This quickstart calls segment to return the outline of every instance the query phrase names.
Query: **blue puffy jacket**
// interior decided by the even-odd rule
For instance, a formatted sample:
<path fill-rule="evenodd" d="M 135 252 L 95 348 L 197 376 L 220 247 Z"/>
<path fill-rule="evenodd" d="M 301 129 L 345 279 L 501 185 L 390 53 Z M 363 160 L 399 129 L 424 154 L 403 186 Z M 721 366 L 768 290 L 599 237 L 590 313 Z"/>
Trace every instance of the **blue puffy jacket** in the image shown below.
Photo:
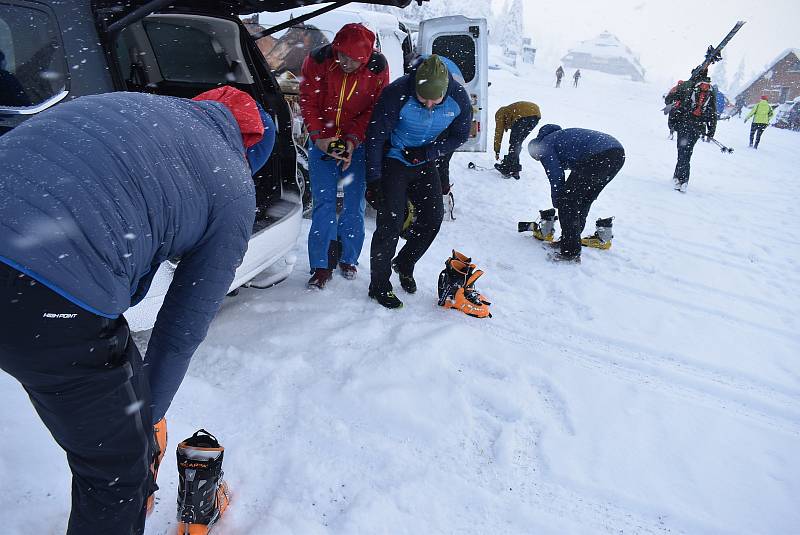
<path fill-rule="evenodd" d="M 621 143 L 615 138 L 605 133 L 588 129 L 574 128 L 561 129 L 558 125 L 552 125 L 548 124 L 541 127 L 537 137 L 529 143 L 529 151 L 532 156 L 536 155 L 543 166 L 551 185 L 551 198 L 554 206 L 558 206 L 558 200 L 564 189 L 566 169 L 573 169 L 582 162 L 593 156 L 612 149 L 623 149 Z"/>
<path fill-rule="evenodd" d="M 454 151 L 468 139 L 472 117 L 472 109 L 469 98 L 464 87 L 449 75 L 449 84 L 442 103 L 429 110 L 416 98 L 415 72 L 396 79 L 384 89 L 373 111 L 366 137 L 366 178 L 369 183 L 380 178 L 384 156 L 397 159 L 409 166 L 413 166 L 402 157 L 402 150 L 407 147 L 426 147 L 427 161 L 434 160 Z"/>
<path fill-rule="evenodd" d="M 164 414 L 185 374 L 190 358 L 202 340 L 227 291 L 246 250 L 254 221 L 255 192 L 239 128 L 232 114 L 221 103 L 134 93 L 114 93 L 77 98 L 28 120 L 0 139 L 0 260 L 35 279 L 86 310 L 113 319 L 143 298 L 160 263 L 171 258 L 181 258 L 149 341 L 146 359 L 156 422 Z"/>

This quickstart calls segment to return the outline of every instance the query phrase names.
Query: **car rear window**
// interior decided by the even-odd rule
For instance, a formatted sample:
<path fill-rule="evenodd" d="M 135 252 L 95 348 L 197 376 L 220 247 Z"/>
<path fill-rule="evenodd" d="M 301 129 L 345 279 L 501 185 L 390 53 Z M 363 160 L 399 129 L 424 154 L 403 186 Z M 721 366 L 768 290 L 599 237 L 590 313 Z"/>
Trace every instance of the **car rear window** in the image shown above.
<path fill-rule="evenodd" d="M 51 14 L 43 9 L 23 3 L 12 3 L 0 2 L 0 107 L 11 108 L 36 106 L 64 92 L 67 88 L 67 70 L 64 54 L 56 24 Z"/>
<path fill-rule="evenodd" d="M 432 53 L 438 55 L 443 56 L 453 61 L 460 69 L 464 77 L 465 82 L 468 83 L 475 77 L 476 71 L 476 51 L 475 42 L 471 36 L 466 34 L 454 34 L 450 35 L 443 35 L 435 38 L 432 45 Z"/>
<path fill-rule="evenodd" d="M 151 43 L 162 75 L 165 80 L 175 82 L 216 83 L 229 83 L 234 80 L 233 67 L 229 62 L 221 45 L 212 35 L 190 26 L 158 22 L 145 21 L 144 26 Z"/>

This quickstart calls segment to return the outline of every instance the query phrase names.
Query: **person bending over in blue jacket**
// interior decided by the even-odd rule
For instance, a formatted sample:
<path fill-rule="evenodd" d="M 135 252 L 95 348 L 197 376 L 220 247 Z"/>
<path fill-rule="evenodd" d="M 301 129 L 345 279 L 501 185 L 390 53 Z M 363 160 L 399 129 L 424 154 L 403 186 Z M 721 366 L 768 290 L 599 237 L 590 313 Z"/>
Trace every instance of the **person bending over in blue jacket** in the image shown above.
<path fill-rule="evenodd" d="M 146 505 L 155 487 L 154 423 L 161 423 L 195 352 L 225 296 L 246 250 L 256 214 L 253 174 L 268 160 L 274 142 L 275 124 L 247 93 L 223 86 L 190 100 L 138 93 L 113 93 L 82 97 L 43 112 L 0 138 L 0 305 L 4 315 L 0 327 L 0 368 L 21 382 L 39 416 L 66 453 L 72 473 L 72 509 L 67 528 L 68 535 L 127 535 L 143 533 Z M 161 262 L 181 257 L 151 336 L 144 365 L 122 313 L 143 298 Z"/>
<path fill-rule="evenodd" d="M 436 161 L 455 150 L 467 140 L 472 118 L 472 109 L 469 98 L 463 86 L 454 80 L 438 55 L 431 55 L 414 72 L 397 79 L 384 89 L 374 109 L 366 137 L 367 199 L 377 211 L 376 227 L 371 244 L 371 282 L 368 294 L 386 308 L 399 308 L 403 304 L 394 294 L 390 279 L 392 268 L 398 273 L 402 289 L 410 293 L 416 292 L 416 283 L 413 277 L 414 266 L 429 248 L 439 231 L 444 211 L 442 192 Z M 406 244 L 394 257 L 408 199 L 415 207 L 416 221 L 409 230 Z"/>
<path fill-rule="evenodd" d="M 541 127 L 536 138 L 529 143 L 528 149 L 531 156 L 542 164 L 551 186 L 551 197 L 553 205 L 557 210 L 561 224 L 560 252 L 555 255 L 555 260 L 580 261 L 581 247 L 581 235 L 591 206 L 599 194 L 621 169 L 625 160 L 624 148 L 616 138 L 602 132 L 577 128 L 562 129 L 559 125 L 548 124 Z M 572 170 L 565 179 L 565 169 Z"/>

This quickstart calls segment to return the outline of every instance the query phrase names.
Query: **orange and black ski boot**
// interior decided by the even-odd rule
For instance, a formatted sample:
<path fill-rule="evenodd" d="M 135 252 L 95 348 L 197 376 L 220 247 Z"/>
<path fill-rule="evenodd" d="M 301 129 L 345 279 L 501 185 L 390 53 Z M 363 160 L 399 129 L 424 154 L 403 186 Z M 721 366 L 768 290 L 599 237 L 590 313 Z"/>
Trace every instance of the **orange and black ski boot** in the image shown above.
<path fill-rule="evenodd" d="M 147 499 L 146 506 L 146 514 L 148 515 L 152 512 L 154 505 L 155 491 L 159 490 L 156 482 L 159 468 L 165 452 L 167 443 L 167 423 L 164 417 L 159 422 L 154 425 L 153 429 L 154 435 L 155 449 L 150 467 L 151 481 L 150 493 Z"/>
<path fill-rule="evenodd" d="M 223 480 L 222 465 L 224 450 L 215 437 L 202 428 L 189 438 L 179 444 L 177 450 L 177 458 L 179 474 L 178 498 L 177 503 L 178 535 L 207 535 L 229 505 L 230 497 L 228 486 Z"/>
<path fill-rule="evenodd" d="M 476 268 L 475 264 L 471 264 L 471 259 L 453 249 L 453 254 L 445 263 L 445 269 L 440 273 L 438 285 L 439 295 L 438 305 L 443 307 L 455 309 L 473 317 L 482 318 L 492 317 L 489 308 L 490 302 L 475 289 L 474 285 L 478 278 L 483 275 L 483 271 Z"/>

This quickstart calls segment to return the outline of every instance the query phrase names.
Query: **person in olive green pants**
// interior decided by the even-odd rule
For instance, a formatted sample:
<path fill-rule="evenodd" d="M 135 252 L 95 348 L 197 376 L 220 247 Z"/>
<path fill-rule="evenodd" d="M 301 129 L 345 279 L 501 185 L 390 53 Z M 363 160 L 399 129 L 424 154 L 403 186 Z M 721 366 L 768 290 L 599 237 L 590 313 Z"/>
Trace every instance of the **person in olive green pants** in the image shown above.
<path fill-rule="evenodd" d="M 745 122 L 752 117 L 752 122 L 750 131 L 749 146 L 757 150 L 762 134 L 769 124 L 774 114 L 774 111 L 769 103 L 766 95 L 764 95 L 748 114 L 743 121 Z"/>

